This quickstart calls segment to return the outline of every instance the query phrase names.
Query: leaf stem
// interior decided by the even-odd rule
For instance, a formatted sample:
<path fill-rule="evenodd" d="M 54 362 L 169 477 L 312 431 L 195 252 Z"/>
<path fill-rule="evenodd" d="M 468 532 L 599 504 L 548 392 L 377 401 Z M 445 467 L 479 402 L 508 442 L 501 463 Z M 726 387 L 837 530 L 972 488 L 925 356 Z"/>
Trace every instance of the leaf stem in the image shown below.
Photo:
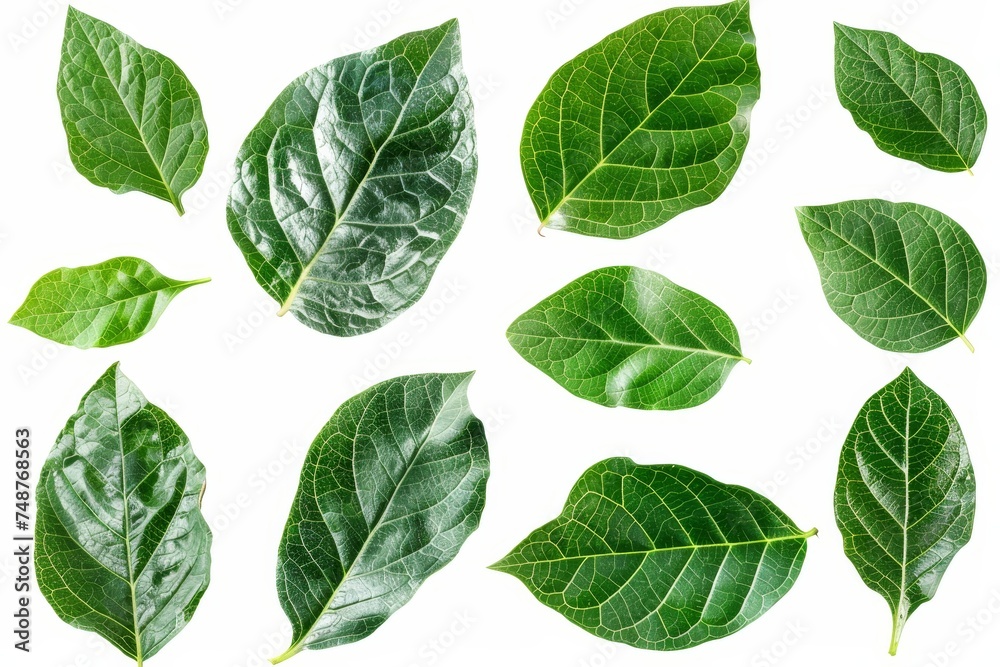
<path fill-rule="evenodd" d="M 970 352 L 975 353 L 975 347 L 971 342 L 963 333 L 959 333 L 959 336 L 962 341 L 969 350 Z"/>
<path fill-rule="evenodd" d="M 175 194 L 171 188 L 167 185 L 167 190 L 169 197 L 169 201 L 175 208 L 179 216 L 185 216 L 185 210 L 183 205 L 179 198 Z"/>
<path fill-rule="evenodd" d="M 282 654 L 271 659 L 270 658 L 271 665 L 276 665 L 285 661 L 301 652 L 302 649 L 300 644 L 294 644 Z"/>
<path fill-rule="evenodd" d="M 892 636 L 889 649 L 889 653 L 892 657 L 896 655 L 901 636 L 906 620 L 906 612 L 901 608 L 899 608 L 893 618 L 893 625 Z"/>

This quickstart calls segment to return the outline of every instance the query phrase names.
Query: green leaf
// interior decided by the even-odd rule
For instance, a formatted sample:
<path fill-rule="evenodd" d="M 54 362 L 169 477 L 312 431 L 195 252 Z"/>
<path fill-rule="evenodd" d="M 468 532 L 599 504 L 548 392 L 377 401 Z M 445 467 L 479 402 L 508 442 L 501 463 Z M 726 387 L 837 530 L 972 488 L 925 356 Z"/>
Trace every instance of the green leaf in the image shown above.
<path fill-rule="evenodd" d="M 908 353 L 929 351 L 959 338 L 973 351 L 972 345 L 965 335 L 982 304 L 987 282 L 985 262 L 969 235 L 951 218 L 929 207 L 910 203 L 893 203 L 882 200 L 858 200 L 823 206 L 799 207 L 797 213 L 804 237 L 818 266 L 827 300 L 834 312 L 865 340 L 885 350 Z"/>
<path fill-rule="evenodd" d="M 681 213 L 716 200 L 734 177 L 748 142 L 751 111 L 760 94 L 760 76 L 747 0 L 739 0 L 722 5 L 674 8 L 652 14 L 608 36 L 558 69 L 544 88 L 528 114 L 521 142 L 521 163 L 525 181 L 543 227 L 608 238 L 631 238 L 657 227 Z"/>
<path fill-rule="evenodd" d="M 118 257 L 91 266 L 57 269 L 43 276 L 32 286 L 26 299 L 9 322 L 56 342 L 84 349 L 117 345 L 134 341 L 151 330 L 173 298 L 190 286 L 205 283 L 210 279 L 179 281 L 164 276 L 145 260 L 132 257 Z"/>
<path fill-rule="evenodd" d="M 375 49 L 339 58 L 303 74 L 284 90 L 246 140 L 237 157 L 236 172 L 239 176 L 230 193 L 228 227 L 259 284 L 280 304 L 279 315 L 290 311 L 300 322 L 323 333 L 346 337 L 366 333 L 384 326 L 414 304 L 425 293 L 435 269 L 458 234 L 470 205 L 477 169 L 472 97 L 462 65 L 458 22 L 453 19 L 434 29 L 407 34 Z"/>
<path fill-rule="evenodd" d="M 575 395 L 605 406 L 658 410 L 682 409 L 702 404 L 717 393 L 738 361 L 750 361 L 742 356 L 738 332 L 730 317 L 713 303 L 654 272 L 628 265 L 599 269 L 582 276 L 539 303 L 514 321 L 506 334 L 511 345 L 526 360 Z"/>
<path fill-rule="evenodd" d="M 60 618 L 75 627 L 97 633 L 139 664 L 154 655 L 189 622 L 209 583 L 211 532 L 199 508 L 205 484 L 205 471 L 182 430 L 163 410 L 149 403 L 139 390 L 114 364 L 87 393 L 61 433 L 38 478 L 35 563 L 39 588 Z"/>
<path fill-rule="evenodd" d="M 867 401 L 850 430 L 841 455 L 834 501 L 837 522 L 844 539 L 844 550 L 867 586 L 887 599 L 894 620 L 889 654 L 895 655 L 905 622 L 919 606 L 933 597 L 950 562 L 971 537 L 975 508 L 976 483 L 964 436 L 952 411 L 939 395 L 925 385 L 908 369 Z"/>
<path fill-rule="evenodd" d="M 974 85 L 964 70 L 953 62 L 937 55 L 917 51 L 891 33 L 853 28 L 835 23 L 836 48 L 835 76 L 837 92 L 842 105 L 851 113 L 856 124 L 871 136 L 877 146 L 886 153 L 944 172 L 969 171 L 979 156 L 987 128 L 986 112 Z"/>
<path fill-rule="evenodd" d="M 313 442 L 303 467 L 300 483 L 279 549 L 277 579 L 280 601 L 293 627 L 292 647 L 271 662 L 277 664 L 305 649 L 321 649 L 357 641 L 371 634 L 414 595 L 420 584 L 454 558 L 465 540 L 479 526 L 490 464 L 483 424 L 471 411 L 466 394 L 473 373 L 412 375 L 383 382 L 344 402 Z"/>
<path fill-rule="evenodd" d="M 679 650 L 733 634 L 764 614 L 790 589 L 799 574 L 806 552 L 806 541 L 817 531 L 803 532 L 770 501 L 744 487 L 725 485 L 701 473 L 676 465 L 639 465 L 626 458 L 612 458 L 592 466 L 576 483 L 560 516 L 536 530 L 492 568 L 519 578 L 539 600 L 597 637 L 646 649 Z"/>
<path fill-rule="evenodd" d="M 186 76 L 172 60 L 146 47 L 109 25 L 69 6 L 67 18 L 57 89 L 72 162 L 79 172 L 93 183 L 119 193 L 140 191 L 171 203 L 180 215 L 185 214 L 180 197 L 200 178 L 208 150 L 207 132 L 199 96 Z"/>

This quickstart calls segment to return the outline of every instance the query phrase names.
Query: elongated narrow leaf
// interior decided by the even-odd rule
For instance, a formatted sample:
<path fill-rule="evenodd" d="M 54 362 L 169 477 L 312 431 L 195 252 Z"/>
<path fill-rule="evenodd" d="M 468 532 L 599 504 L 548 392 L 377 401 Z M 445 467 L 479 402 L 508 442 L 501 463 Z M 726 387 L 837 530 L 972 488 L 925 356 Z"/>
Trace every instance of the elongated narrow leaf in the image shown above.
<path fill-rule="evenodd" d="M 808 206 L 797 209 L 802 232 L 818 266 L 827 300 L 834 312 L 864 339 L 883 349 L 896 352 L 922 352 L 934 349 L 958 338 L 973 349 L 965 334 L 982 305 L 987 281 L 985 262 L 969 235 L 951 218 L 929 207 L 910 203 L 893 203 L 882 200 L 858 200 L 823 206 Z"/>
<path fill-rule="evenodd" d="M 834 500 L 837 522 L 844 539 L 845 551 L 867 586 L 887 599 L 894 619 L 890 653 L 895 655 L 905 622 L 919 606 L 933 598 L 945 571 L 958 551 L 970 541 L 975 511 L 976 482 L 964 436 L 955 417 L 946 403 L 907 368 L 900 376 L 873 396 L 863 407 L 849 433 L 841 455 Z"/>
<path fill-rule="evenodd" d="M 626 458 L 613 458 L 594 465 L 576 483 L 560 516 L 531 533 L 519 546 L 491 568 L 516 576 L 542 602 L 597 637 L 647 649 L 678 650 L 730 635 L 763 615 L 790 589 L 799 574 L 806 552 L 806 540 L 816 532 L 802 532 L 783 512 L 765 498 L 742 487 L 726 485 L 696 471 L 674 465 L 639 465 Z"/>
<path fill-rule="evenodd" d="M 458 23 L 454 19 L 434 29 L 407 34 L 372 50 L 339 58 L 303 74 L 283 91 L 240 149 L 228 211 L 229 228 L 259 284 L 281 304 L 279 314 L 290 312 L 305 325 L 329 335 L 350 336 L 371 332 L 393 320 L 422 297 L 437 266 L 461 228 L 471 200 L 477 169 L 472 99 L 462 65 Z"/>
<path fill-rule="evenodd" d="M 600 269 L 584 275 L 537 304 L 512 323 L 507 333 L 508 341 L 521 356 L 573 394 L 604 406 L 662 410 L 686 408 L 704 403 L 719 391 L 732 369 L 740 360 L 750 362 L 742 356 L 738 332 L 730 317 L 710 301 L 669 281 L 660 274 L 636 267 L 620 266 Z"/>
<path fill-rule="evenodd" d="M 528 113 L 521 144 L 521 162 L 526 185 L 543 226 L 587 235 L 621 239 L 633 237 L 657 227 L 681 213 L 716 200 L 734 177 L 748 142 L 751 109 L 760 96 L 760 77 L 747 0 L 738 0 L 724 5 L 674 8 L 653 14 L 611 34 L 558 69 Z"/>
<path fill-rule="evenodd" d="M 58 82 L 58 94 L 72 162 L 79 172 L 93 183 L 119 193 L 139 191 L 169 202 L 183 215 L 182 195 L 200 178 L 208 150 L 207 131 L 198 94 L 175 62 L 158 52 L 147 48 L 108 24 L 70 7 L 68 11 Z"/>
<path fill-rule="evenodd" d="M 482 422 L 471 412 L 466 394 L 472 373 L 413 375 L 383 382 L 346 401 L 335 413 L 310 448 L 279 551 L 277 577 L 279 597 L 293 627 L 292 647 L 273 661 L 276 665 L 304 649 L 322 649 L 356 641 L 372 633 L 413 596 L 420 584 L 453 559 L 468 536 L 477 528 L 484 504 L 489 465 L 488 450 Z"/>
<path fill-rule="evenodd" d="M 119 257 L 91 266 L 57 269 L 45 275 L 33 285 L 26 299 L 9 321 L 51 340 L 83 349 L 116 345 L 134 341 L 152 329 L 163 312 L 176 295 L 193 285 L 204 283 L 209 279 L 178 281 L 164 276 L 145 260 L 132 257 Z"/>
<path fill-rule="evenodd" d="M 969 170 L 978 159 L 987 129 L 987 115 L 973 82 L 960 66 L 941 56 L 917 51 L 891 33 L 853 28 L 835 23 L 836 47 L 835 72 L 836 86 L 841 103 L 852 115 L 856 124 L 871 136 L 877 146 L 890 155 L 913 161 L 935 170 L 953 172 Z"/>
<path fill-rule="evenodd" d="M 69 419 L 38 478 L 35 564 L 39 588 L 61 619 L 76 627 L 98 633 L 140 665 L 155 654 L 188 623 L 209 583 L 211 532 L 199 508 L 206 474 L 181 428 L 163 411 L 149 402 L 115 363 L 84 396 L 76 413 Z"/>

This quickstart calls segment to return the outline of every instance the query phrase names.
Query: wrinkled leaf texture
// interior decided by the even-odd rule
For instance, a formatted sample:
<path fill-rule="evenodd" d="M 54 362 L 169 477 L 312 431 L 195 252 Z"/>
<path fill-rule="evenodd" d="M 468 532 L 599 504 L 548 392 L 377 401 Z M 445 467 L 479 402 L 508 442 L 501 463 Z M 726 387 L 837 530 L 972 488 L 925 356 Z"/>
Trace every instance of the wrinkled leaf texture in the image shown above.
<path fill-rule="evenodd" d="M 211 533 L 200 509 L 206 473 L 181 428 L 161 409 L 151 404 L 115 363 L 84 396 L 76 413 L 70 418 L 38 476 L 35 563 L 39 588 L 59 617 L 75 627 L 98 633 L 140 665 L 163 648 L 190 620 L 209 584 Z"/>
<path fill-rule="evenodd" d="M 231 191 L 227 217 L 231 233 L 259 284 L 280 304 L 279 315 L 290 311 L 297 320 L 320 332 L 341 337 L 369 333 L 392 321 L 423 296 L 439 262 L 456 238 L 469 208 L 477 171 L 472 99 L 462 65 L 458 22 L 452 20 L 434 29 L 406 34 L 372 50 L 341 57 L 303 74 L 284 90 L 243 144 L 236 161 L 237 180 Z"/>

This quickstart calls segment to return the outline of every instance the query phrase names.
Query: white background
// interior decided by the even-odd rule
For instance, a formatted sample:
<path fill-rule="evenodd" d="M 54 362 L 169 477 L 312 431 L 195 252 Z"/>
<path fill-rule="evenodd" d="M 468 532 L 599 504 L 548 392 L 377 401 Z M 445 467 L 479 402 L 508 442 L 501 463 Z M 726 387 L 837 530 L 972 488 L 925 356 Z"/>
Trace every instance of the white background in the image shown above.
<path fill-rule="evenodd" d="M 1000 482 L 996 379 L 1000 374 L 1000 291 L 993 288 L 968 335 L 979 348 L 973 356 L 958 342 L 913 358 L 885 353 L 863 341 L 829 311 L 792 207 L 874 196 L 927 204 L 954 216 L 974 237 L 999 281 L 1000 229 L 997 224 L 998 130 L 988 137 L 974 176 L 933 172 L 881 153 L 838 104 L 833 89 L 833 22 L 892 30 L 918 49 L 941 53 L 962 65 L 977 84 L 988 110 L 1000 114 L 995 3 L 984 0 L 752 0 L 763 84 L 747 155 L 735 182 L 720 200 L 628 242 L 593 239 L 553 231 L 540 239 L 521 178 L 517 151 L 523 116 L 555 68 L 609 32 L 669 4 L 670 0 L 349 1 L 241 0 L 78 1 L 78 6 L 176 60 L 202 94 L 212 147 L 203 178 L 184 198 L 189 214 L 180 220 L 167 203 L 139 194 L 116 196 L 85 181 L 71 168 L 54 91 L 65 9 L 62 0 L 6 0 L 0 10 L 0 57 L 3 77 L 0 244 L 0 316 L 13 312 L 38 276 L 56 267 L 86 265 L 119 255 L 143 256 L 172 278 L 213 277 L 177 298 L 153 332 L 126 347 L 84 351 L 57 346 L 14 326 L 0 325 L 0 432 L 4 441 L 0 501 L 12 515 L 12 433 L 19 425 L 33 428 L 35 472 L 82 395 L 113 361 L 185 429 L 210 473 L 204 511 L 215 531 L 213 581 L 192 622 L 151 663 L 248 667 L 286 649 L 289 633 L 274 590 L 276 549 L 308 444 L 340 403 L 372 382 L 408 373 L 478 369 L 470 400 L 488 428 L 493 468 L 484 520 L 458 557 L 371 637 L 354 645 L 293 657 L 295 665 L 463 666 L 467 665 L 642 666 L 898 665 L 904 667 L 995 664 L 1000 647 Z M 227 233 L 224 211 L 231 161 L 245 136 L 288 81 L 330 58 L 456 17 L 461 20 L 466 68 L 476 93 L 480 164 L 478 187 L 467 223 L 420 303 L 389 326 L 354 340 L 326 337 L 274 312 Z M 485 569 L 534 528 L 557 514 L 574 480 L 595 461 L 624 453 L 643 463 L 680 463 L 768 494 L 804 529 L 818 527 L 797 585 L 769 614 L 734 636 L 669 656 L 601 642 L 540 604 L 512 577 Z M 857 409 L 907 364 L 951 404 L 967 436 L 979 482 L 979 508 L 973 541 L 957 556 L 936 597 L 909 621 L 897 659 L 886 656 L 891 622 L 885 601 L 865 587 L 843 554 L 831 507 L 838 452 Z M 673 413 L 611 410 L 575 398 L 518 357 L 503 338 L 508 322 L 541 298 L 592 268 L 629 263 L 654 269 L 716 302 L 736 320 L 753 366 L 739 365 L 719 395 L 701 407 Z M 34 651 L 29 657 L 12 649 L 12 559 L 0 557 L 0 635 L 4 662 L 52 667 L 129 664 L 104 641 L 60 622 L 40 595 L 34 595 Z"/>

